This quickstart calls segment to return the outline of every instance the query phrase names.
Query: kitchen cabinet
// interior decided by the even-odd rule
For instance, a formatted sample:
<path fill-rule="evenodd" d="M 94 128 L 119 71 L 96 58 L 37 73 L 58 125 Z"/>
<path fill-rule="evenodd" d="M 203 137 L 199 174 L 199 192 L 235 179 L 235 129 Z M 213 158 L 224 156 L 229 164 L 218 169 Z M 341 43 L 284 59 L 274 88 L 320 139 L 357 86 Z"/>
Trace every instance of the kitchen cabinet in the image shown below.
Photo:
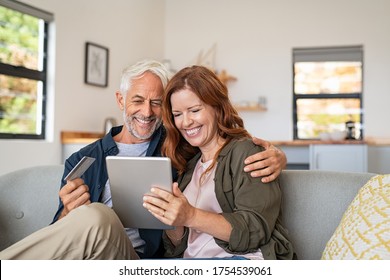
<path fill-rule="evenodd" d="M 62 144 L 62 162 L 66 162 L 64 161 L 71 156 L 74 153 L 78 151 L 87 145 L 89 144 L 87 143 L 79 143 L 81 144 L 73 143 Z"/>
<path fill-rule="evenodd" d="M 364 140 L 351 140 L 335 141 L 313 140 L 272 141 L 272 144 L 280 148 L 285 152 L 287 159 L 287 165 L 286 169 L 323 169 L 343 171 L 361 172 L 359 171 L 381 174 L 390 174 L 390 138 L 371 138 Z"/>
<path fill-rule="evenodd" d="M 387 145 L 377 145 L 369 146 L 368 149 L 368 172 L 382 174 L 390 174 L 390 144 L 385 144 Z"/>
<path fill-rule="evenodd" d="M 370 139 L 369 141 L 358 141 L 354 140 L 336 141 L 304 140 L 282 141 L 273 141 L 272 144 L 283 150 L 287 158 L 287 165 L 286 169 L 315 170 L 327 170 L 353 172 L 390 173 L 390 140 L 382 141 L 375 141 Z M 61 132 L 62 148 L 62 156 L 63 162 L 67 158 L 74 152 L 104 136 L 104 133 L 78 132 Z"/>
<path fill-rule="evenodd" d="M 65 162 L 66 159 L 75 152 L 79 151 L 80 149 L 97 140 L 103 137 L 104 133 L 86 132 L 63 131 L 62 133 L 61 131 L 62 153 L 62 162 Z"/>
<path fill-rule="evenodd" d="M 351 140 L 333 141 L 311 140 L 295 140 L 291 141 L 273 141 L 272 144 L 283 150 L 287 158 L 287 165 L 286 169 L 315 170 L 328 170 L 350 172 L 366 172 L 370 170 L 369 153 L 369 144 L 365 141 Z"/>
<path fill-rule="evenodd" d="M 329 170 L 333 171 L 354 172 L 367 172 L 367 145 L 365 144 L 343 145 L 345 144 L 316 144 L 314 145 L 310 145 L 310 170 Z"/>
<path fill-rule="evenodd" d="M 285 153 L 287 160 L 287 164 L 286 169 L 305 170 L 309 169 L 310 155 L 309 151 L 309 147 L 308 145 L 304 146 L 289 146 L 285 145 L 287 146 L 277 146 Z"/>

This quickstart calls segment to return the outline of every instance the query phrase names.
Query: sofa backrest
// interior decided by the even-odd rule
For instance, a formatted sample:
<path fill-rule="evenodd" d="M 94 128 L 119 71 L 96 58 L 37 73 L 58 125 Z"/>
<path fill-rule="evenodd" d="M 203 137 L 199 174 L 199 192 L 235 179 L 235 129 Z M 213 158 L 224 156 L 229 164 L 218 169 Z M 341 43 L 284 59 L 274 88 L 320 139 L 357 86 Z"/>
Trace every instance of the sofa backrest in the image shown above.
<path fill-rule="evenodd" d="M 63 165 L 52 165 L 48 166 L 38 166 L 19 170 L 0 176 L 0 251 L 39 229 L 50 224 L 54 216 L 58 206 L 58 194 L 63 171 Z"/>
<path fill-rule="evenodd" d="M 290 237 L 299 259 L 316 260 L 321 258 L 323 250 L 339 224 L 345 211 L 356 195 L 359 189 L 372 177 L 377 174 L 365 173 L 350 173 L 329 171 L 301 170 L 284 170 L 280 177 L 280 183 L 283 197 L 282 206 L 282 222 L 289 232 Z"/>

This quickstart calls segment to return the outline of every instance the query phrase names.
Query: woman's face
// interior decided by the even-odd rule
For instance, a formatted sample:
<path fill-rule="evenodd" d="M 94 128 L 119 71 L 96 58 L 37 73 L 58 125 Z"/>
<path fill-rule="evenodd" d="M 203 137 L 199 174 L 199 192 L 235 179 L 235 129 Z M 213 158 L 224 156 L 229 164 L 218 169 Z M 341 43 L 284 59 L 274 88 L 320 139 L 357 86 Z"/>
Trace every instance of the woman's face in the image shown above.
<path fill-rule="evenodd" d="M 171 95 L 172 112 L 176 128 L 180 131 L 181 134 L 192 146 L 199 147 L 202 153 L 213 153 L 217 151 L 219 147 L 218 143 L 217 122 L 214 108 L 213 107 L 202 102 L 196 94 L 189 89 L 184 89 L 176 92 Z"/>

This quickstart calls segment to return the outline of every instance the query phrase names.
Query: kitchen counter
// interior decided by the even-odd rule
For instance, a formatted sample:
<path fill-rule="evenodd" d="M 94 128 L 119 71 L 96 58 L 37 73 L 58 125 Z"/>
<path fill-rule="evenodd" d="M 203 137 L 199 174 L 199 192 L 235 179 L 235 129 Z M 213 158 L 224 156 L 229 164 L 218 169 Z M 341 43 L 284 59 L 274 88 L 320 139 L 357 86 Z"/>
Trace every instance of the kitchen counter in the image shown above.
<path fill-rule="evenodd" d="M 273 145 L 278 146 L 307 146 L 315 144 L 327 145 L 332 144 L 336 144 L 338 145 L 343 144 L 347 145 L 356 144 L 368 144 L 367 141 L 359 140 L 349 140 L 335 141 L 309 140 L 287 140 L 285 141 L 270 141 Z M 390 145 L 390 140 L 389 143 Z"/>
<path fill-rule="evenodd" d="M 390 138 L 389 138 L 368 137 L 367 136 L 366 141 L 369 146 L 390 146 Z"/>
<path fill-rule="evenodd" d="M 342 145 L 367 144 L 369 146 L 390 146 L 390 138 L 380 138 L 368 137 L 364 140 L 350 140 L 334 141 L 328 140 L 330 141 L 314 140 L 282 140 L 270 141 L 273 145 L 278 146 L 308 146 L 317 144 L 322 145 L 327 145 L 331 144 Z"/>
<path fill-rule="evenodd" d="M 61 132 L 62 154 L 62 161 L 64 161 L 75 152 L 79 151 L 80 149 L 93 142 L 103 137 L 105 133 L 93 132 L 68 131 L 63 131 Z"/>
<path fill-rule="evenodd" d="M 281 148 L 285 153 L 288 159 L 287 169 L 334 169 L 340 171 L 353 171 L 351 172 L 366 171 L 381 174 L 385 174 L 390 173 L 390 138 L 366 137 L 365 140 L 322 141 L 320 140 L 299 140 L 271 141 L 272 144 Z"/>
<path fill-rule="evenodd" d="M 61 134 L 61 140 L 62 144 L 88 144 L 93 142 L 103 137 L 105 135 L 102 133 L 94 132 L 90 132 L 70 131 L 62 131 Z"/>
<path fill-rule="evenodd" d="M 368 137 L 364 140 L 351 140 L 333 141 L 311 140 L 280 140 L 270 141 L 273 145 L 278 146 L 308 146 L 314 144 L 328 145 L 329 144 L 344 144 L 348 145 L 355 144 L 366 144 L 370 146 L 390 146 L 390 138 L 380 138 Z M 61 131 L 61 140 L 62 144 L 86 144 L 91 143 L 103 137 L 105 133 L 93 132 L 69 131 Z"/>
<path fill-rule="evenodd" d="M 346 140 L 338 141 L 306 140 L 280 140 L 270 141 L 273 145 L 278 146 L 306 146 L 314 144 L 349 144 L 364 144 L 376 146 L 385 145 L 390 145 L 390 138 L 365 137 L 367 138 L 364 140 Z M 61 140 L 63 144 L 76 143 L 90 143 L 99 139 L 103 137 L 105 133 L 93 132 L 69 131 L 61 131 Z"/>
<path fill-rule="evenodd" d="M 332 163 L 340 161 L 339 155 L 344 154 L 349 150 L 353 150 L 348 154 L 340 159 L 344 159 L 359 155 L 359 149 L 363 149 L 363 153 L 366 153 L 363 146 L 367 147 L 367 155 L 359 160 L 352 160 L 353 163 L 363 162 L 367 167 L 366 169 L 370 172 L 384 174 L 390 173 L 390 138 L 365 137 L 365 140 L 322 141 L 320 140 L 292 140 L 270 141 L 273 145 L 281 147 L 286 154 L 288 161 L 288 167 L 292 169 L 313 169 L 313 163 L 317 162 L 316 155 L 312 152 L 313 148 L 323 149 L 329 149 L 328 145 L 336 145 L 330 150 L 333 154 Z M 77 151 L 83 147 L 103 137 L 105 133 L 95 132 L 67 131 L 62 131 L 61 136 L 63 161 L 69 157 L 72 153 Z M 322 153 L 322 157 L 329 154 L 328 150 Z M 341 163 L 343 167 L 350 164 Z M 337 170 L 343 170 L 336 166 Z M 341 148 L 340 145 L 347 145 Z M 339 158 L 335 162 L 334 158 Z"/>

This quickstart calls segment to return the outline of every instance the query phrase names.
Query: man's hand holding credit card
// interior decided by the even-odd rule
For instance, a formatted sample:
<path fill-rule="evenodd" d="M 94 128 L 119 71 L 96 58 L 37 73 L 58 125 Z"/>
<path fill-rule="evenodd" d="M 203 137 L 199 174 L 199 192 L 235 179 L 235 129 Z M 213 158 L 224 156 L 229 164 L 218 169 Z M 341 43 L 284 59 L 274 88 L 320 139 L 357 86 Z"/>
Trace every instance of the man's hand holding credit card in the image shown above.
<path fill-rule="evenodd" d="M 65 178 L 65 180 L 73 180 L 77 178 L 80 178 L 84 173 L 91 165 L 95 160 L 95 158 L 84 156 L 76 165 L 68 174 Z"/>

